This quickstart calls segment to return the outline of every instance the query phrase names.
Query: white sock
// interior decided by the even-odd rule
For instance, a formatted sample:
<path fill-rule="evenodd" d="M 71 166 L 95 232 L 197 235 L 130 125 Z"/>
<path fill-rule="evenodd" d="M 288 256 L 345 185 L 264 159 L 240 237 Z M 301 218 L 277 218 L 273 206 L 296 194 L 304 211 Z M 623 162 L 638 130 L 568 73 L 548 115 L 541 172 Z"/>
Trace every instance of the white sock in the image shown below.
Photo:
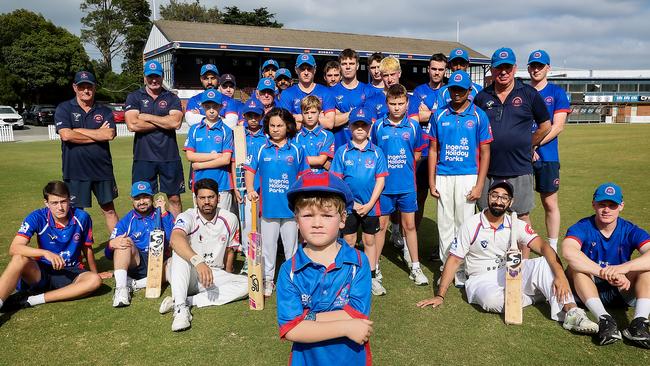
<path fill-rule="evenodd" d="M 556 238 L 548 238 L 548 241 L 550 245 L 555 251 L 557 254 L 557 249 L 558 239 Z"/>
<path fill-rule="evenodd" d="M 642 317 L 647 319 L 649 317 L 650 313 L 650 298 L 637 298 L 636 301 L 634 318 Z"/>
<path fill-rule="evenodd" d="M 40 305 L 45 303 L 44 294 L 38 294 L 40 295 L 36 295 L 30 296 L 28 297 L 27 302 L 32 306 Z"/>
<path fill-rule="evenodd" d="M 599 298 L 589 298 L 585 303 L 585 305 L 589 310 L 596 318 L 600 318 L 603 315 L 609 315 L 609 313 L 605 310 L 604 306 Z"/>
<path fill-rule="evenodd" d="M 141 289 L 146 287 L 147 278 L 146 277 L 135 281 L 135 288 L 137 289 Z"/>
<path fill-rule="evenodd" d="M 118 288 L 127 286 L 127 271 L 123 269 L 118 269 L 114 271 L 114 274 L 116 286 Z"/>
<path fill-rule="evenodd" d="M 411 267 L 412 270 L 417 269 L 421 268 L 420 267 L 420 263 L 418 262 L 412 262 Z"/>

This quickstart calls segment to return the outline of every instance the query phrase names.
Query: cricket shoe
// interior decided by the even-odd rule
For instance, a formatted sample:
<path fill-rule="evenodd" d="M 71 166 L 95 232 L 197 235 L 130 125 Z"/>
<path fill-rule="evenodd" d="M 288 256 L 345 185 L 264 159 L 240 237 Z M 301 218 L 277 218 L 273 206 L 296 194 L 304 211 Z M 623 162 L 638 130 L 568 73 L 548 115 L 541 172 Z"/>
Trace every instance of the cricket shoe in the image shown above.
<path fill-rule="evenodd" d="M 248 267 L 248 262 L 247 258 L 244 258 L 244 262 L 242 267 L 239 273 L 241 275 L 247 275 Z"/>
<path fill-rule="evenodd" d="M 126 287 L 119 287 L 115 288 L 115 290 L 113 298 L 113 307 L 117 308 L 121 307 L 125 307 L 130 305 L 131 297 L 131 292 L 128 286 Z"/>
<path fill-rule="evenodd" d="M 409 269 L 410 269 L 412 265 L 412 261 L 411 257 L 410 252 L 407 245 L 404 245 L 403 248 L 403 258 Z"/>
<path fill-rule="evenodd" d="M 622 337 L 616 322 L 612 316 L 608 314 L 600 316 L 598 324 L 599 327 L 598 334 L 599 345 L 607 345 L 615 342 L 623 338 Z"/>
<path fill-rule="evenodd" d="M 170 296 L 166 296 L 162 301 L 159 308 L 159 313 L 161 314 L 165 314 L 171 311 L 174 307 L 174 302 L 172 297 Z"/>
<path fill-rule="evenodd" d="M 31 293 L 23 291 L 19 291 L 9 296 L 4 302 L 2 308 L 0 308 L 0 312 L 5 313 L 11 312 L 26 308 L 32 307 L 27 300 Z"/>
<path fill-rule="evenodd" d="M 371 290 L 373 295 L 378 296 L 384 295 L 386 294 L 386 290 L 383 286 L 381 282 L 376 277 L 371 279 Z"/>
<path fill-rule="evenodd" d="M 264 281 L 264 296 L 267 297 L 271 297 L 273 293 L 275 286 L 273 281 Z"/>
<path fill-rule="evenodd" d="M 176 306 L 175 306 L 173 322 L 172 323 L 172 331 L 176 332 L 185 330 L 190 328 L 191 326 L 192 315 L 191 315 L 189 306 L 186 304 L 181 304 Z"/>
<path fill-rule="evenodd" d="M 427 278 L 423 273 L 421 268 L 413 268 L 410 273 L 409 278 L 415 282 L 415 284 L 419 286 L 424 285 L 428 285 L 429 283 Z"/>
<path fill-rule="evenodd" d="M 623 336 L 627 339 L 633 342 L 639 346 L 650 349 L 650 329 L 649 331 L 650 324 L 647 318 L 637 317 L 631 321 L 629 327 L 622 332 Z"/>
<path fill-rule="evenodd" d="M 467 281 L 467 277 L 465 271 L 457 271 L 455 275 L 455 287 L 458 288 L 464 288 L 465 286 L 465 282 Z"/>
<path fill-rule="evenodd" d="M 375 272 L 375 278 L 380 282 L 382 282 L 383 278 L 383 275 L 380 269 L 378 267 Z"/>
<path fill-rule="evenodd" d="M 598 324 L 597 324 L 589 319 L 585 311 L 580 308 L 576 307 L 571 309 L 566 313 L 565 318 L 563 324 L 563 328 L 567 330 L 581 333 L 590 334 L 594 334 L 598 332 L 599 328 Z"/>

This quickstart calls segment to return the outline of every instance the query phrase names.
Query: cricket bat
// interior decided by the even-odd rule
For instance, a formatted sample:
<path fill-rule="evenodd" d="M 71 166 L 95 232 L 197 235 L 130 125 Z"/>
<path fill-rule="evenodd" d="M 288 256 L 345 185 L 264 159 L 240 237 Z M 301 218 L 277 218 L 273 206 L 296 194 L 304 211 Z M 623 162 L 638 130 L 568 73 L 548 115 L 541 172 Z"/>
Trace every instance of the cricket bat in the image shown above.
<path fill-rule="evenodd" d="M 514 235 L 514 221 L 517 216 L 515 212 L 511 212 L 511 227 L 509 248 L 506 253 L 505 306 L 505 323 L 510 324 L 521 325 L 523 321 L 522 294 L 522 281 L 521 277 L 522 267 L 522 253 L 519 249 L 517 242 L 516 235 Z"/>
<path fill-rule="evenodd" d="M 249 297 L 249 308 L 252 310 L 264 310 L 264 296 L 262 276 L 262 262 L 261 237 L 258 231 L 257 223 L 258 219 L 257 205 L 257 201 L 251 203 L 252 220 L 251 231 L 248 239 L 249 241 L 247 257 L 248 263 L 248 275 Z"/>
<path fill-rule="evenodd" d="M 155 208 L 155 229 L 150 232 L 148 252 L 148 258 L 147 279 L 145 297 L 148 298 L 157 298 L 161 296 L 164 247 L 165 234 L 161 227 L 161 208 Z"/>

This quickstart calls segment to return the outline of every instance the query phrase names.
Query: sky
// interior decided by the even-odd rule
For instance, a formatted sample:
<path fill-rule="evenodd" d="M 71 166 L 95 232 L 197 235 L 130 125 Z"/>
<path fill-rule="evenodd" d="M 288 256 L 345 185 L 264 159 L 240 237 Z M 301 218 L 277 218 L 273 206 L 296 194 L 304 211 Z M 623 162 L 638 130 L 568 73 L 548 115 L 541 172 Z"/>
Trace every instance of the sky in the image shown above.
<path fill-rule="evenodd" d="M 551 56 L 551 67 L 574 69 L 650 69 L 650 46 L 649 35 L 650 2 L 646 0 L 595 0 L 587 1 L 555 0 L 537 1 L 533 6 L 522 0 L 499 0 L 489 4 L 499 6 L 485 6 L 485 1 L 471 0 L 434 1 L 430 0 L 405 0 L 400 3 L 393 0 L 331 0 L 327 1 L 303 0 L 299 2 L 286 0 L 227 0 L 223 1 L 203 0 L 202 5 L 222 7 L 235 5 L 244 11 L 266 6 L 286 28 L 378 35 L 399 36 L 426 39 L 456 41 L 458 21 L 460 25 L 459 39 L 461 43 L 489 57 L 496 48 L 507 46 L 515 51 L 520 65 L 524 65 L 529 53 L 536 49 L 545 49 Z M 80 0 L 1 0 L 0 14 L 22 8 L 41 13 L 44 17 L 78 35 L 81 27 L 80 19 L 83 15 L 79 8 Z M 86 46 L 90 58 L 99 58 L 99 52 Z M 167 4 L 169 0 L 155 0 L 156 4 Z"/>

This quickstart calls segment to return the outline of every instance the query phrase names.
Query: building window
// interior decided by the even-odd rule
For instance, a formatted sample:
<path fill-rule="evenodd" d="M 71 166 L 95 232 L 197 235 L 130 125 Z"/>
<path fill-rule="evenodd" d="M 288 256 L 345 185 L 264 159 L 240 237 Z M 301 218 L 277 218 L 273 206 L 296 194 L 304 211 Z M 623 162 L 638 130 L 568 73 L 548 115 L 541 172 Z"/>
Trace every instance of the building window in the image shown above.
<path fill-rule="evenodd" d="M 415 74 L 417 74 L 418 70 L 417 66 L 414 66 L 412 72 Z"/>
<path fill-rule="evenodd" d="M 586 86 L 586 84 L 580 83 L 573 83 L 568 85 L 570 93 L 571 92 L 585 92 Z"/>
<path fill-rule="evenodd" d="M 631 84 L 625 83 L 626 84 L 621 83 L 620 85 L 619 83 L 619 91 L 622 92 L 637 92 L 638 90 L 638 86 L 635 82 L 635 84 Z"/>
<path fill-rule="evenodd" d="M 602 84 L 601 89 L 602 92 L 617 92 L 618 90 L 618 84 Z"/>
<path fill-rule="evenodd" d="M 361 64 L 360 66 L 360 70 L 363 71 L 367 70 L 366 69 L 366 65 L 365 64 Z"/>
<path fill-rule="evenodd" d="M 642 83 L 643 84 L 639 84 L 639 91 L 642 92 L 650 92 L 650 84 L 646 84 Z"/>

